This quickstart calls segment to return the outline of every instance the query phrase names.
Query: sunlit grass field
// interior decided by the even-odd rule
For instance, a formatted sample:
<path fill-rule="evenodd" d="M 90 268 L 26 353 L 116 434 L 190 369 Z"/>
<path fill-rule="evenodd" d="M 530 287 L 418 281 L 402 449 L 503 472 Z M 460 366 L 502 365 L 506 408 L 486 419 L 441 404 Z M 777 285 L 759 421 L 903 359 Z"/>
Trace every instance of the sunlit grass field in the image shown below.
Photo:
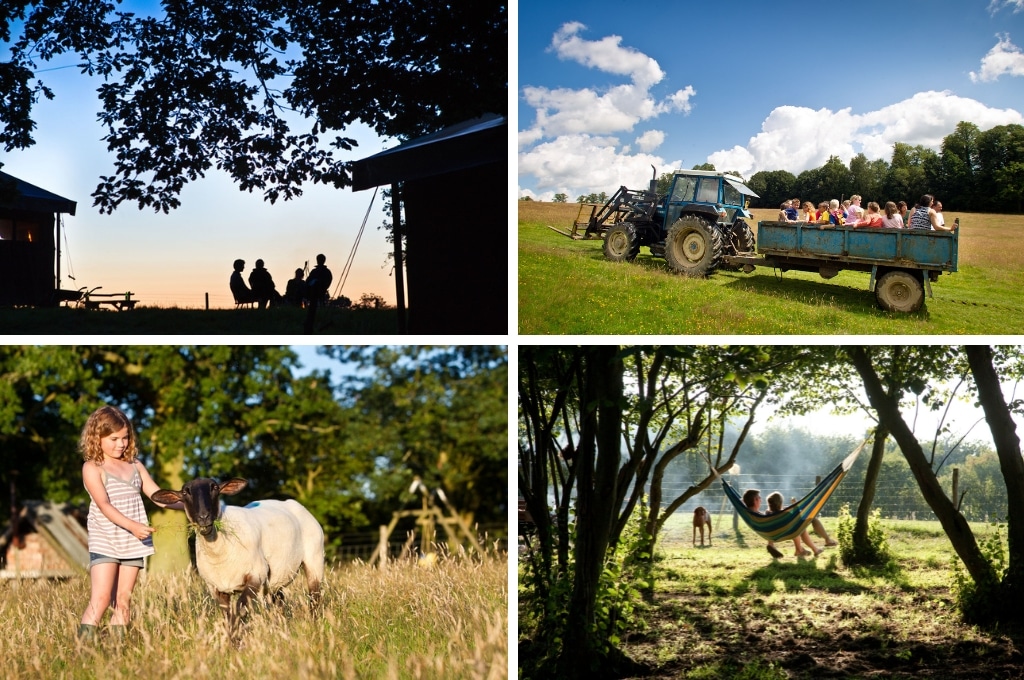
<path fill-rule="evenodd" d="M 244 627 L 237 647 L 229 641 L 222 616 L 197 574 L 149 574 L 137 585 L 132 603 L 132 625 L 126 642 L 120 645 L 105 636 L 92 645 L 76 640 L 77 625 L 90 593 L 87 577 L 61 581 L 0 582 L 0 656 L 5 680 L 102 678 L 108 680 L 145 678 L 223 680 L 278 678 L 469 678 L 494 679 L 508 677 L 508 627 L 507 556 L 492 554 L 484 559 L 444 557 L 428 568 L 406 559 L 381 570 L 360 563 L 331 568 L 325 581 L 323 617 L 313 618 L 305 606 L 303 578 L 288 587 L 283 612 L 273 605 L 257 604 Z"/>
<path fill-rule="evenodd" d="M 519 201 L 518 265 L 518 322 L 520 334 L 863 334 L 867 335 L 1024 334 L 1024 251 L 1019 244 L 1024 236 L 1024 215 L 999 215 L 946 212 L 947 223 L 960 217 L 959 272 L 941 275 L 932 286 L 934 296 L 915 314 L 896 314 L 879 309 L 869 288 L 869 273 L 845 272 L 827 281 L 812 273 L 790 271 L 783 273 L 759 266 L 752 274 L 719 270 L 707 279 L 690 279 L 672 272 L 662 258 L 653 258 L 645 246 L 633 263 L 615 263 L 604 260 L 601 240 L 574 241 L 547 228 L 548 224 L 568 232 L 579 210 L 579 205 Z M 758 220 L 774 219 L 777 210 L 754 210 L 753 228 Z"/>

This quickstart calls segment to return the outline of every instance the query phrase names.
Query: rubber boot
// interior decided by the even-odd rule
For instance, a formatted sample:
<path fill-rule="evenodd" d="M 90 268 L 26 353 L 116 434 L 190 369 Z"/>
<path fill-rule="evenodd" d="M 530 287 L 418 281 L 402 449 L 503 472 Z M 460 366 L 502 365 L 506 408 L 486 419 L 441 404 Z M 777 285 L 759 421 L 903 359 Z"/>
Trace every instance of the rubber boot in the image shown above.
<path fill-rule="evenodd" d="M 98 629 L 96 625 L 80 623 L 77 633 L 78 639 L 84 642 L 94 642 L 96 638 Z"/>
<path fill-rule="evenodd" d="M 123 644 L 126 638 L 127 625 L 111 625 L 107 627 L 110 640 L 117 644 Z"/>

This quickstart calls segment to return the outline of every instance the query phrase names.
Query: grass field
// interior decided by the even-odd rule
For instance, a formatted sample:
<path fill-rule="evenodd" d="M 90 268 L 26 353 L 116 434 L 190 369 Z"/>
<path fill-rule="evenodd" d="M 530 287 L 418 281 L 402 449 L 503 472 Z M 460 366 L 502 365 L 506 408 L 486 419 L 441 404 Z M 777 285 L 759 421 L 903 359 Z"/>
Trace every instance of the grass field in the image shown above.
<path fill-rule="evenodd" d="M 1018 236 L 1024 236 L 1024 215 L 994 215 L 947 212 L 948 223 L 960 217 L 959 272 L 941 275 L 923 309 L 913 314 L 897 314 L 880 310 L 868 288 L 869 274 L 846 271 L 827 281 L 812 273 L 790 271 L 783 274 L 761 266 L 752 273 L 717 271 L 707 279 L 690 279 L 673 273 L 662 258 L 653 258 L 646 247 L 632 264 L 605 261 L 600 240 L 573 241 L 547 228 L 548 224 L 568 231 L 577 215 L 579 205 L 520 201 L 519 205 L 518 320 L 520 334 L 696 334 L 824 334 L 903 335 L 1024 334 L 1024 254 Z M 758 220 L 773 219 L 777 210 L 754 210 L 753 227 Z"/>
<path fill-rule="evenodd" d="M 89 646 L 77 642 L 75 635 L 81 613 L 88 601 L 88 578 L 82 577 L 63 582 L 0 582 L 0 652 L 5 680 L 58 679 L 200 678 L 204 680 L 342 678 L 506 678 L 508 665 L 507 641 L 507 558 L 493 555 L 482 560 L 442 558 L 430 569 L 405 560 L 382 571 L 359 563 L 332 569 L 325 582 L 324 616 L 314 619 L 301 604 L 304 586 L 294 584 L 287 589 L 285 611 L 258 606 L 245 625 L 238 649 L 229 642 L 220 613 L 198 576 L 155 574 L 138 583 L 132 603 L 133 626 L 123 646 L 106 637 Z"/>
<path fill-rule="evenodd" d="M 937 521 L 882 521 L 899 567 L 884 573 L 843 567 L 838 559 L 838 548 L 827 548 L 817 559 L 793 557 L 793 542 L 778 545 L 786 557 L 772 561 L 762 540 L 741 523 L 738 532 L 733 529 L 730 516 L 714 517 L 713 547 L 691 547 L 690 517 L 680 512 L 671 520 L 662 542 L 664 558 L 660 563 L 654 603 L 643 617 L 647 627 L 625 639 L 624 652 L 654 671 L 646 678 L 669 679 L 756 678 L 781 679 L 905 677 L 962 678 L 1019 678 L 1024 670 L 1024 630 L 985 631 L 960 622 L 949 589 L 952 550 Z M 824 518 L 825 527 L 834 537 L 837 519 Z M 977 536 L 993 530 L 989 526 L 971 525 Z"/>
<path fill-rule="evenodd" d="M 0 308 L 0 333 L 7 335 L 184 335 L 298 335 L 302 333 L 307 310 L 290 307 L 279 307 L 262 310 L 245 308 L 211 310 L 143 307 L 124 312 L 58 307 L 54 308 Z M 366 309 L 320 309 L 317 314 L 313 334 L 352 335 L 388 335 L 397 333 L 397 312 L 393 309 L 372 310 Z"/>

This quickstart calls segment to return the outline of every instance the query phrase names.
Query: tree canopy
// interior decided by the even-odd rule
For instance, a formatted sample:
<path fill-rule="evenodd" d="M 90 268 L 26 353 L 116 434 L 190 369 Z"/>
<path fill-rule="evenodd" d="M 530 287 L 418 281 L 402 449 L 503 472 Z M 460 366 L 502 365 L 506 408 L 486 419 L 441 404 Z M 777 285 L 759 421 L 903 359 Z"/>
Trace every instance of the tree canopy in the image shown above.
<path fill-rule="evenodd" d="M 884 207 L 885 202 L 905 200 L 911 206 L 925 193 L 930 193 L 943 202 L 945 208 L 962 211 L 1018 213 L 1024 211 L 1024 126 L 1016 124 L 1001 125 L 982 132 L 974 123 L 963 121 L 944 139 L 938 152 L 923 146 L 895 142 L 889 162 L 882 159 L 870 161 L 860 153 L 847 165 L 834 155 L 821 167 L 804 171 L 797 176 L 783 170 L 765 170 L 753 174 L 747 183 L 761 197 L 751 202 L 754 207 L 777 207 L 782 201 L 796 197 L 816 203 L 860 194 L 864 202 L 873 201 Z"/>
<path fill-rule="evenodd" d="M 238 498 L 295 498 L 307 506 L 325 527 L 329 540 L 389 522 L 392 512 L 420 500 L 408 490 L 415 475 L 431 489 L 442 488 L 458 511 L 481 523 L 505 521 L 507 473 L 507 357 L 504 347 L 332 348 L 339 371 L 300 373 L 295 352 L 285 347 L 63 346 L 29 347 L 0 347 L 0 478 L 15 482 L 20 498 L 86 503 L 88 499 L 81 481 L 82 460 L 76 445 L 87 415 L 105 403 L 121 407 L 132 420 L 139 439 L 141 458 L 160 485 L 174 489 L 195 476 L 247 478 L 251 487 Z M 6 519 L 9 507 L 4 503 L 0 519 Z"/>
<path fill-rule="evenodd" d="M 0 41 L 9 44 L 10 59 L 0 62 L 0 141 L 8 151 L 33 145 L 32 104 L 54 94 L 38 76 L 39 65 L 67 54 L 78 56 L 81 74 L 99 77 L 100 119 L 108 131 L 104 139 L 114 159 L 114 173 L 101 178 L 93 197 L 102 212 L 111 212 L 124 201 L 166 212 L 178 206 L 181 189 L 213 168 L 227 172 L 242 190 L 258 190 L 271 202 L 300 195 L 302 182 L 324 182 L 339 187 L 350 186 L 349 161 L 339 154 L 354 147 L 354 140 L 337 134 L 359 120 L 381 135 L 406 140 L 485 113 L 507 111 L 507 7 L 501 0 L 360 0 L 343 4 L 253 0 L 228 3 L 164 0 L 154 12 L 105 0 L 63 0 L 45 3 L 16 0 L 0 8 Z"/>

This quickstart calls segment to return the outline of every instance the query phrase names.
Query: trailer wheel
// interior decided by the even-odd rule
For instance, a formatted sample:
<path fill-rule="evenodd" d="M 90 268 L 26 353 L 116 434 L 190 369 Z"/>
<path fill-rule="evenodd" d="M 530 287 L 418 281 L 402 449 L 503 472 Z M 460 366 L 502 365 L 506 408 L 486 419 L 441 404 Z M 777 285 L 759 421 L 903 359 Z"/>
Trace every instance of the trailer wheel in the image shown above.
<path fill-rule="evenodd" d="M 677 220 L 668 231 L 665 243 L 665 257 L 672 269 L 692 277 L 703 277 L 711 274 L 720 262 L 722 254 L 722 239 L 718 230 L 701 217 L 694 215 L 687 215 Z"/>
<path fill-rule="evenodd" d="M 922 283 L 918 278 L 906 271 L 890 271 L 879 278 L 876 287 L 876 298 L 880 306 L 888 311 L 905 312 L 912 312 L 917 311 L 921 308 L 924 298 L 924 291 Z"/>
<path fill-rule="evenodd" d="M 619 223 L 608 229 L 604 239 L 603 251 L 606 259 L 613 261 L 633 261 L 639 253 L 640 246 L 635 227 L 632 223 Z"/>

